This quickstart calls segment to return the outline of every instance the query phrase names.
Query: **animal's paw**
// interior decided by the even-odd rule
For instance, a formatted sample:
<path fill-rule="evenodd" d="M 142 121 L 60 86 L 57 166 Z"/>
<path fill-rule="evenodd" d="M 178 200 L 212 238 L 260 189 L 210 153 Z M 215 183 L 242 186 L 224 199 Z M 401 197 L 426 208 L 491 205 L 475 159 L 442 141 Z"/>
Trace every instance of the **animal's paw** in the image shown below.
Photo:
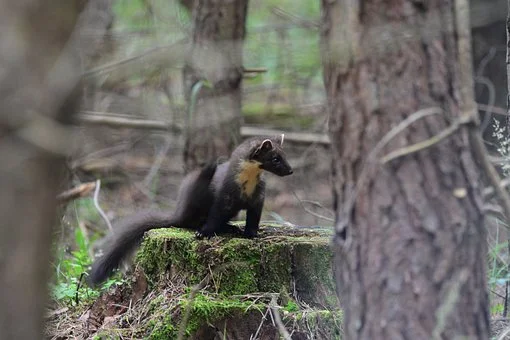
<path fill-rule="evenodd" d="M 252 232 L 253 231 L 247 231 L 245 230 L 243 235 L 245 238 L 252 239 L 257 237 L 258 236 L 256 231 Z"/>
<path fill-rule="evenodd" d="M 214 233 L 209 233 L 201 231 L 196 231 L 195 236 L 196 239 L 200 240 L 205 239 L 209 239 L 213 237 L 214 235 Z"/>

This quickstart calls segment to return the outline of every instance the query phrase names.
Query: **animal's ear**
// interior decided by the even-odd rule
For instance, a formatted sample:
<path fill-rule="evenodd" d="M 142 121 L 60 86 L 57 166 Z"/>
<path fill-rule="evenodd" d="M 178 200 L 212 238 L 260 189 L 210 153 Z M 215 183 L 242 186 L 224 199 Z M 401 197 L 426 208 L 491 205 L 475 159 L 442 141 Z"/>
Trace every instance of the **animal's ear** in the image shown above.
<path fill-rule="evenodd" d="M 273 145 L 271 140 L 269 139 L 265 139 L 254 151 L 252 154 L 253 158 L 255 156 L 261 155 L 259 154 L 269 151 L 273 149 Z"/>
<path fill-rule="evenodd" d="M 271 140 L 269 139 L 265 139 L 261 144 L 259 148 L 260 149 L 263 151 L 268 151 L 273 149 L 273 145 Z"/>

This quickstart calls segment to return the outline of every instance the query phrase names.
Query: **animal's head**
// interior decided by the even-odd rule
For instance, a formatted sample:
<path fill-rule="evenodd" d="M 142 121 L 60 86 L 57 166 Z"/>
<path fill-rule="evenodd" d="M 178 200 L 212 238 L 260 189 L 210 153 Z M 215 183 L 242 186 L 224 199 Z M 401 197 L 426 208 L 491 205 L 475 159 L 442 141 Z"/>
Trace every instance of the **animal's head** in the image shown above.
<path fill-rule="evenodd" d="M 283 134 L 280 138 L 273 138 L 263 139 L 253 147 L 249 157 L 251 160 L 260 163 L 260 168 L 270 172 L 279 176 L 284 176 L 291 175 L 293 171 L 287 160 L 282 148 L 283 140 Z"/>

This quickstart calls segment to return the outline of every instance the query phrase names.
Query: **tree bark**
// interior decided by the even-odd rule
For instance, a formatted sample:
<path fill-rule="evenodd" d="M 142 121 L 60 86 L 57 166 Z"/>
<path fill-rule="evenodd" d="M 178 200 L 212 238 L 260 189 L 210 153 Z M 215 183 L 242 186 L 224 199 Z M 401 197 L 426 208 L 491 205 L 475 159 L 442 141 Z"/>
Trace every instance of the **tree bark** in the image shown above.
<path fill-rule="evenodd" d="M 488 339 L 489 330 L 485 259 L 487 252 L 478 173 L 466 129 L 461 127 L 441 142 L 382 164 L 380 158 L 390 152 L 427 139 L 449 127 L 463 112 L 466 100 L 473 100 L 472 84 L 466 84 L 465 74 L 471 75 L 470 63 L 458 61 L 467 54 L 465 43 L 460 47 L 456 21 L 455 1 L 451 0 L 416 1 L 412 0 L 392 1 L 363 0 L 323 1 L 322 52 L 329 113 L 329 130 L 332 146 L 332 176 L 336 215 L 335 256 L 335 273 L 338 294 L 345 313 L 345 335 L 347 339 L 451 339 L 463 337 L 467 339 Z M 414 122 L 383 147 L 373 160 L 371 152 L 389 131 L 417 111 L 428 107 L 440 107 L 444 113 L 432 115 Z"/>
<path fill-rule="evenodd" d="M 47 280 L 49 276 L 50 249 L 53 225 L 56 221 L 56 198 L 69 144 L 72 134 L 64 127 L 70 120 L 80 96 L 76 89 L 80 74 L 79 61 L 73 53 L 69 41 L 79 13 L 86 2 L 63 0 L 46 1 L 32 0 L 22 1 L 0 0 L 0 127 L 0 319 L 0 339 L 41 339 L 43 332 L 43 313 L 47 298 Z"/>
<path fill-rule="evenodd" d="M 193 7 L 193 34 L 189 60 L 184 70 L 184 85 L 189 106 L 184 159 L 186 168 L 190 169 L 195 167 L 203 161 L 209 161 L 221 156 L 228 155 L 235 144 L 239 142 L 241 103 L 241 87 L 243 72 L 243 64 L 242 51 L 245 34 L 245 24 L 248 4 L 248 0 L 222 0 L 213 2 L 208 0 L 195 0 Z M 193 96 L 194 91 L 197 95 Z"/>

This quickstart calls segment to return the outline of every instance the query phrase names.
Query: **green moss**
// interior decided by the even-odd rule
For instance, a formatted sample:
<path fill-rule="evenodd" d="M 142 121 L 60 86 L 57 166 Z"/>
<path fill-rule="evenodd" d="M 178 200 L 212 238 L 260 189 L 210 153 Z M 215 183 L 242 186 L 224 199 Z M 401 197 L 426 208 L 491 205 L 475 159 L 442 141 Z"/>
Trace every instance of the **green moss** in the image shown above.
<path fill-rule="evenodd" d="M 198 241 L 195 240 L 194 234 L 189 231 L 175 228 L 170 228 L 166 229 L 157 229 L 150 232 L 148 236 L 144 239 L 143 245 L 137 255 L 137 261 L 143 268 L 146 275 L 151 283 L 155 282 L 159 279 L 159 275 L 169 270 L 172 273 L 184 272 L 197 274 L 205 272 L 205 267 L 198 250 Z M 197 275 L 192 275 L 189 277 L 190 283 L 196 283 L 202 278 Z"/>
<path fill-rule="evenodd" d="M 333 256 L 330 248 L 315 242 L 302 243 L 295 250 L 293 254 L 294 271 L 293 276 L 295 280 L 297 294 L 306 300 L 311 299 L 315 300 L 319 304 L 328 306 L 333 308 L 338 306 L 332 272 L 332 260 Z"/>
<path fill-rule="evenodd" d="M 256 292 L 270 292 L 277 293 L 283 290 L 291 291 L 294 281 L 301 297 L 305 297 L 306 303 L 334 306 L 334 287 L 332 283 L 331 262 L 332 255 L 328 245 L 330 236 L 314 232 L 291 229 L 279 226 L 265 226 L 260 233 L 260 237 L 255 239 L 234 238 L 226 236 L 216 237 L 209 240 L 196 240 L 193 232 L 176 228 L 152 230 L 146 237 L 137 258 L 138 264 L 142 267 L 151 284 L 155 284 L 162 276 L 168 276 L 172 279 L 177 276 L 184 279 L 185 283 L 190 286 L 199 282 L 207 275 L 211 275 L 208 290 L 225 296 L 249 294 Z M 317 294 L 321 294 L 320 300 L 315 299 Z"/>
<path fill-rule="evenodd" d="M 219 264 L 213 269 L 213 274 L 215 278 L 217 292 L 227 295 L 243 294 L 244 293 L 258 291 L 258 265 L 260 262 L 260 249 L 256 243 L 246 239 L 230 239 L 216 249 L 214 256 L 219 260 Z"/>
<path fill-rule="evenodd" d="M 295 301 L 288 301 L 286 305 L 284 306 L 284 310 L 288 312 L 295 312 L 299 310 L 299 307 Z"/>
<path fill-rule="evenodd" d="M 290 285 L 291 281 L 292 257 L 291 255 L 292 251 L 292 247 L 290 243 L 280 241 L 270 244 L 269 244 L 261 249 L 260 279 L 259 290 L 266 292 L 279 292 L 282 288 Z"/>
<path fill-rule="evenodd" d="M 170 314 L 166 314 L 161 320 L 150 320 L 148 324 L 148 328 L 152 328 L 152 331 L 148 334 L 147 338 L 156 340 L 171 339 L 175 339 L 178 334 L 178 329 L 173 323 Z"/>
<path fill-rule="evenodd" d="M 197 331 L 199 327 L 239 313 L 243 314 L 253 310 L 257 310 L 261 311 L 265 309 L 265 305 L 251 301 L 243 301 L 235 299 L 219 299 L 199 293 L 195 297 L 194 301 L 184 300 L 181 302 L 180 306 L 182 310 L 186 309 L 189 303 L 192 303 L 192 307 L 190 317 L 186 329 L 186 334 L 190 335 Z"/>

